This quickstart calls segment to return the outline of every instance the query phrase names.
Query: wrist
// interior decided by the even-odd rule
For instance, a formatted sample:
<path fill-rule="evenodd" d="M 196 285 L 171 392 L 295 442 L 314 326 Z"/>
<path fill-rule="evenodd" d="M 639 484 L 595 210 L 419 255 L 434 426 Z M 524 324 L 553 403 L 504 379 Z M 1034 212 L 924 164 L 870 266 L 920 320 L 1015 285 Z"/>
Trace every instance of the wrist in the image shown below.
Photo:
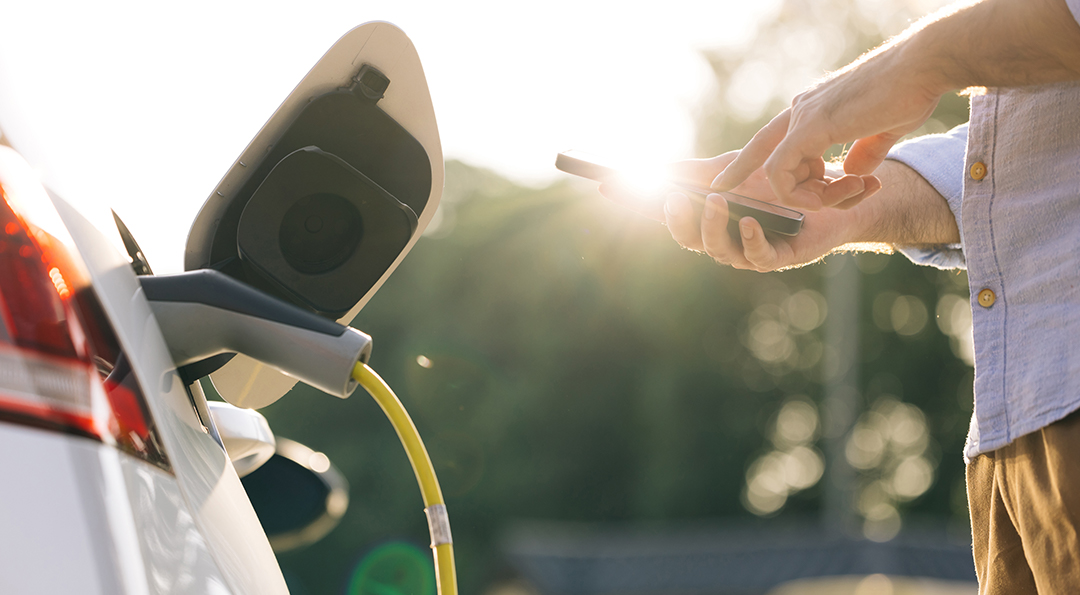
<path fill-rule="evenodd" d="M 882 235 L 878 231 L 878 222 L 881 216 L 879 203 L 877 199 L 880 191 L 848 209 L 827 208 L 822 211 L 830 214 L 834 218 L 828 223 L 836 232 L 835 238 L 839 245 L 883 242 Z M 838 168 L 838 164 L 828 164 L 826 171 L 826 177 L 838 178 L 844 175 L 844 171 Z"/>
<path fill-rule="evenodd" d="M 889 52 L 897 60 L 899 80 L 907 81 L 912 87 L 921 89 L 930 96 L 937 97 L 949 92 L 981 84 L 973 70 L 972 43 L 968 29 L 976 25 L 971 22 L 970 7 L 974 2 L 967 5 L 954 4 L 924 18 L 914 24 L 890 42 L 895 51 Z"/>
<path fill-rule="evenodd" d="M 889 243 L 889 235 L 882 222 L 885 218 L 880 198 L 882 190 L 863 200 L 849 210 L 849 220 L 845 236 L 845 244 L 866 244 Z"/>
<path fill-rule="evenodd" d="M 853 242 L 887 244 L 894 247 L 923 246 L 953 244 L 960 242 L 958 225 L 946 199 L 916 171 L 899 161 L 887 159 L 874 172 L 882 184 L 881 191 L 858 204 L 852 222 Z"/>

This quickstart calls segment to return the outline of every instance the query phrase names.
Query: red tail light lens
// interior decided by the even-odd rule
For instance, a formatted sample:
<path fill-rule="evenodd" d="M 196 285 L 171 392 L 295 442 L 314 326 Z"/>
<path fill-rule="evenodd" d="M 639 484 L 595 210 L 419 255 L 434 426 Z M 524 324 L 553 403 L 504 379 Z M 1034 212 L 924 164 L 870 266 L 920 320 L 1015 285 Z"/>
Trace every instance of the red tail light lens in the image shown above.
<path fill-rule="evenodd" d="M 0 146 L 0 420 L 75 434 L 110 444 L 171 472 L 139 384 L 91 285 L 81 261 L 59 237 L 34 224 L 24 212 L 45 210 L 55 214 L 50 200 L 36 180 L 27 180 L 28 168 L 11 150 Z M 17 197 L 10 190 L 23 190 Z"/>

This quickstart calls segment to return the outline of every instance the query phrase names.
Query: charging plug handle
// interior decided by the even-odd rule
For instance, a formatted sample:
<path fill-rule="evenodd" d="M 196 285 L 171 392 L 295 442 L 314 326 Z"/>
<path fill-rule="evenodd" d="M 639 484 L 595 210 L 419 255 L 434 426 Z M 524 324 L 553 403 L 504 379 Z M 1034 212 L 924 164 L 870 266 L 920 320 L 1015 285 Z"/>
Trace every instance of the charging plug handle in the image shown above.
<path fill-rule="evenodd" d="M 371 338 L 364 333 L 318 316 L 260 291 L 215 270 L 202 269 L 174 275 L 138 277 L 176 365 L 180 367 L 223 353 L 242 353 L 327 393 L 344 399 L 352 393 L 358 383 L 351 377 L 355 362 L 367 362 L 371 351 Z"/>

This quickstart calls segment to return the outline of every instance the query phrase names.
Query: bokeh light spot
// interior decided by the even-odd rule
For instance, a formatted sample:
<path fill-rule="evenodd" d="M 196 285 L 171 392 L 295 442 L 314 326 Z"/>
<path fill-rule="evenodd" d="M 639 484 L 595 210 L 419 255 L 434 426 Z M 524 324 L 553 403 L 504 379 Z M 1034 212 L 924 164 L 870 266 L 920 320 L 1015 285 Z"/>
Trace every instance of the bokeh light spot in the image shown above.
<path fill-rule="evenodd" d="M 894 595 L 894 586 L 892 580 L 885 575 L 881 574 L 872 574 L 862 579 L 855 587 L 853 595 Z"/>
<path fill-rule="evenodd" d="M 901 335 L 910 336 L 919 333 L 924 327 L 928 319 L 927 309 L 921 300 L 914 296 L 900 296 L 893 302 L 890 313 L 893 330 Z"/>
<path fill-rule="evenodd" d="M 791 326 L 800 331 L 807 332 L 817 328 L 824 322 L 827 311 L 826 301 L 820 293 L 809 288 L 795 293 L 784 302 L 784 308 Z"/>
<path fill-rule="evenodd" d="M 974 367 L 974 349 L 972 327 L 972 311 L 967 299 L 952 293 L 946 293 L 939 298 L 935 311 L 937 323 L 941 331 L 950 337 L 950 346 L 954 354 L 970 366 Z"/>
<path fill-rule="evenodd" d="M 781 509 L 790 495 L 816 485 L 822 478 L 824 471 L 824 457 L 810 445 L 817 437 L 819 426 L 819 417 L 816 407 L 804 397 L 792 397 L 781 406 L 772 429 L 771 440 L 775 448 L 757 458 L 750 466 L 746 475 L 746 482 L 742 495 L 742 501 L 745 508 L 758 516 L 768 516 Z"/>
<path fill-rule="evenodd" d="M 785 444 L 803 444 L 812 440 L 818 427 L 818 414 L 813 405 L 805 401 L 797 400 L 791 400 L 783 405 L 777 417 L 775 437 L 776 441 Z"/>
<path fill-rule="evenodd" d="M 349 582 L 348 595 L 434 595 L 436 591 L 434 569 L 430 556 L 412 544 L 400 542 L 393 542 L 378 547 L 370 552 L 360 561 Z"/>

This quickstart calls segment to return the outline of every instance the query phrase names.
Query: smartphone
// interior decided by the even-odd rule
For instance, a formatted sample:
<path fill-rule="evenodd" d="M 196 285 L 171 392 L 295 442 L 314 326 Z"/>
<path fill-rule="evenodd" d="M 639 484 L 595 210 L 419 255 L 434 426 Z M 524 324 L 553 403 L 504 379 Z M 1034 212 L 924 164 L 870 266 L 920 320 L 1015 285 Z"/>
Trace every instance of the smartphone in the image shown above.
<path fill-rule="evenodd" d="M 804 219 L 803 213 L 782 206 L 727 192 L 719 192 L 670 180 L 664 180 L 668 184 L 691 195 L 691 198 L 703 203 L 706 196 L 710 194 L 719 194 L 727 201 L 730 220 L 736 222 L 745 217 L 751 217 L 758 221 L 764 230 L 787 236 L 794 236 L 799 233 Z M 626 180 L 632 176 L 581 151 L 569 150 L 558 154 L 555 165 L 557 169 L 578 176 L 601 182 L 618 182 Z"/>

